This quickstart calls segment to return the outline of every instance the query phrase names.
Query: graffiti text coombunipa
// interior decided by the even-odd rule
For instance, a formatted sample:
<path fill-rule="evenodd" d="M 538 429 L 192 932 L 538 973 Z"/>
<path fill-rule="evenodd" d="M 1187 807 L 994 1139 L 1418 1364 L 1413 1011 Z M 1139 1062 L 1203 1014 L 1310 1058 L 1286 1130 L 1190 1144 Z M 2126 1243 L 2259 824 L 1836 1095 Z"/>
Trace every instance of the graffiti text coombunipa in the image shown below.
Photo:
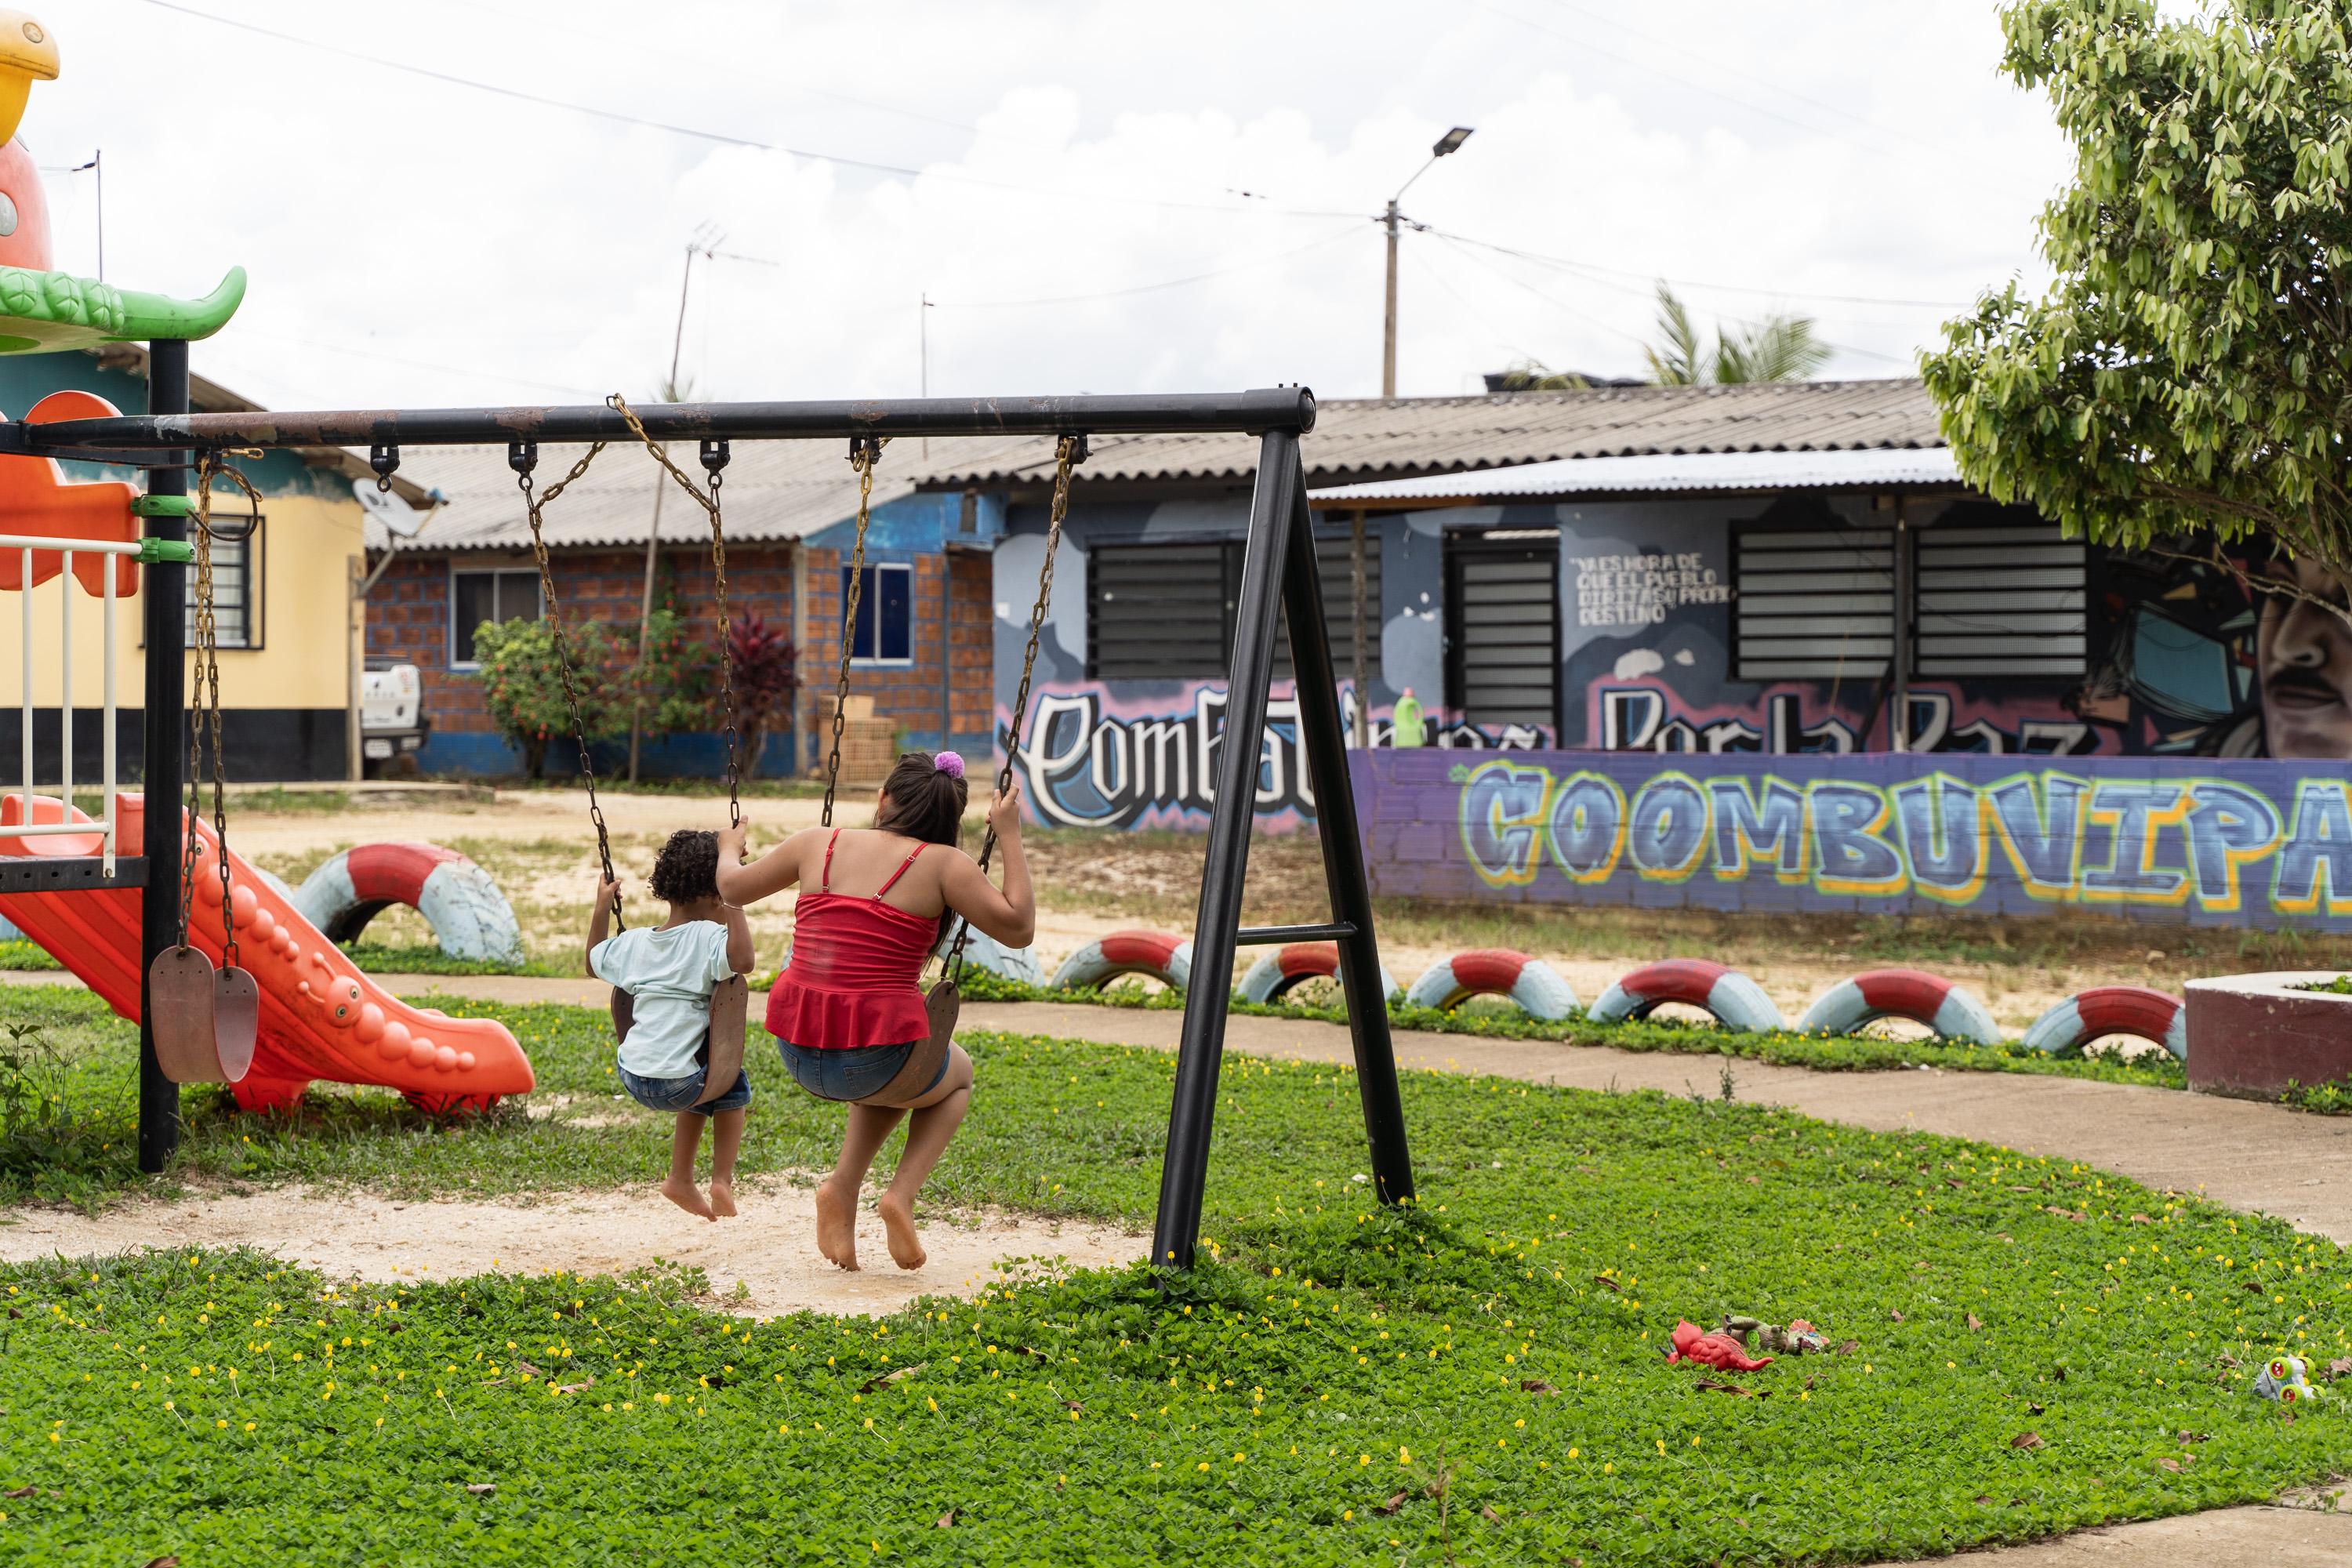
<path fill-rule="evenodd" d="M 2327 919 L 2352 916 L 2352 790 L 2341 777 L 2305 777 L 2279 791 L 2221 776 L 2092 777 L 2041 769 L 1979 783 L 1937 772 L 1890 783 L 1659 772 L 1637 780 L 1497 758 L 1460 772 L 1456 825 L 1469 869 L 1489 889 L 1527 888 L 1549 870 L 1571 889 L 1622 879 L 1654 884 L 1775 882 L 1802 895 L 1919 900 L 1967 907 L 1993 889 L 2016 889 L 2032 901 Z"/>

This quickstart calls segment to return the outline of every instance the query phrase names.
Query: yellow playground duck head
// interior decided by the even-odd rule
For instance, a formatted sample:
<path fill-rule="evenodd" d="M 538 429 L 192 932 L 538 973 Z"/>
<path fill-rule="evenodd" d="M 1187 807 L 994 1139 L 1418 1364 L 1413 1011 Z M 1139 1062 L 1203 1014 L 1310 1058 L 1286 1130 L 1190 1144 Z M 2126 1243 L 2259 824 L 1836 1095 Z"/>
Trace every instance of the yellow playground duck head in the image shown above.
<path fill-rule="evenodd" d="M 59 75 L 59 55 L 54 40 L 42 24 L 22 11 L 0 9 L 0 143 L 13 137 L 20 124 L 34 80 L 53 80 Z"/>

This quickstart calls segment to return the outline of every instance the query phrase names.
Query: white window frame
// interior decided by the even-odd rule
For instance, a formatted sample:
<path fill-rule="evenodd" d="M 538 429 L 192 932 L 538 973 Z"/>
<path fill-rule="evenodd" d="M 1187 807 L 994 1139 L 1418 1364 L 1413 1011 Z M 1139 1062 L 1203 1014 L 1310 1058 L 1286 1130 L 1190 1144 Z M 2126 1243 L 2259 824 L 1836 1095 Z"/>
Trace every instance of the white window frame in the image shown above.
<path fill-rule="evenodd" d="M 445 605 L 448 668 L 454 671 L 478 671 L 481 667 L 479 659 L 458 657 L 461 645 L 470 657 L 470 627 L 462 638 L 456 622 L 456 578 L 459 575 L 520 575 L 530 578 L 541 619 L 547 614 L 544 595 L 535 566 L 519 566 L 480 563 L 462 564 L 453 560 L 448 565 Z"/>
<path fill-rule="evenodd" d="M 865 570 L 875 574 L 874 603 L 877 657 L 852 657 L 852 668 L 912 668 L 916 663 L 916 572 L 911 563 L 866 562 Z M 880 621 L 880 585 L 884 573 L 899 573 L 907 577 L 907 644 L 908 651 L 906 658 L 887 658 L 877 657 L 884 641 Z M 850 568 L 845 563 L 840 567 L 845 580 Z M 847 630 L 854 645 L 856 628 L 853 624 Z M 843 583 L 844 605 L 845 610 L 846 581 Z M 861 591 L 861 609 L 866 601 Z"/>

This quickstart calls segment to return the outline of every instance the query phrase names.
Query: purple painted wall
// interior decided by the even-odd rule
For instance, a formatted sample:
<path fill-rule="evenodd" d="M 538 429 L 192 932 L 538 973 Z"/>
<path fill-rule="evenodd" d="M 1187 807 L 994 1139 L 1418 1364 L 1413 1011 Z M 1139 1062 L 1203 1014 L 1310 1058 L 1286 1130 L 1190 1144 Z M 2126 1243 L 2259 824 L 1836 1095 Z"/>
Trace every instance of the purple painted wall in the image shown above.
<path fill-rule="evenodd" d="M 1351 757 L 1364 844 L 1375 893 L 1434 899 L 1727 910 L 2061 915 L 2078 909 L 2156 922 L 2352 931 L 2352 787 L 2340 766 L 2294 761 L 2136 758 L 2056 763 L 2011 756 L 1831 755 L 1725 756 L 1544 752 L 1475 754 L 1381 750 Z"/>

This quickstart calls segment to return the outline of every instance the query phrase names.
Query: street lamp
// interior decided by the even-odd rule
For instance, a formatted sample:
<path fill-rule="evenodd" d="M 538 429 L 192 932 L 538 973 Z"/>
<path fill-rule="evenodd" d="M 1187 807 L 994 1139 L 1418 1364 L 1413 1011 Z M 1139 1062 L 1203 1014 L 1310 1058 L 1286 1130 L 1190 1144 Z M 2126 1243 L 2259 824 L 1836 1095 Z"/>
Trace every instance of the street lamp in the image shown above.
<path fill-rule="evenodd" d="M 1429 160 L 1407 180 L 1387 205 L 1383 221 L 1387 237 L 1386 291 L 1383 336 L 1382 397 L 1391 400 L 1396 396 L 1396 343 L 1398 293 L 1398 251 L 1401 219 L 1399 204 L 1403 192 L 1437 161 L 1458 151 L 1473 133 L 1473 128 L 1457 126 L 1449 130 L 1433 146 Z"/>

